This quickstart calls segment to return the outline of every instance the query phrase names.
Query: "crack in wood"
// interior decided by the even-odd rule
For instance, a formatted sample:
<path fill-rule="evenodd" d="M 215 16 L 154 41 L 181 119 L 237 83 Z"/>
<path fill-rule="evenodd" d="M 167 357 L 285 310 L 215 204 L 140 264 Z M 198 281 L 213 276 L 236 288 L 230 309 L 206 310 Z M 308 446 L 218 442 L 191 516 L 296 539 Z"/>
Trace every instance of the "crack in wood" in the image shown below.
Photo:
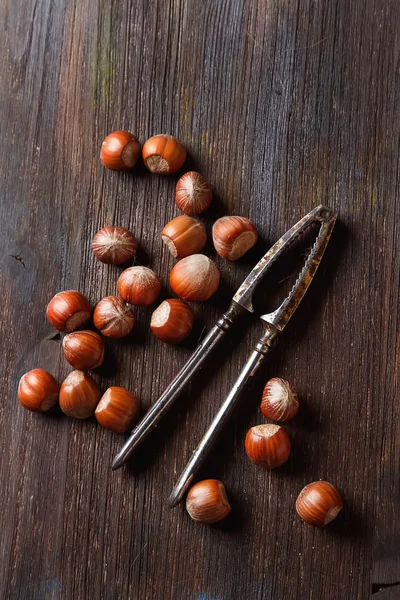
<path fill-rule="evenodd" d="M 24 268 L 26 268 L 26 267 L 25 263 L 20 254 L 16 255 L 11 255 L 13 254 L 9 255 L 14 258 L 16 260 L 21 263 Z"/>
<path fill-rule="evenodd" d="M 386 584 L 384 583 L 373 583 L 372 586 L 372 595 L 376 594 L 385 590 L 389 588 L 394 588 L 392 587 L 400 586 L 400 581 L 396 581 L 396 582 Z"/>

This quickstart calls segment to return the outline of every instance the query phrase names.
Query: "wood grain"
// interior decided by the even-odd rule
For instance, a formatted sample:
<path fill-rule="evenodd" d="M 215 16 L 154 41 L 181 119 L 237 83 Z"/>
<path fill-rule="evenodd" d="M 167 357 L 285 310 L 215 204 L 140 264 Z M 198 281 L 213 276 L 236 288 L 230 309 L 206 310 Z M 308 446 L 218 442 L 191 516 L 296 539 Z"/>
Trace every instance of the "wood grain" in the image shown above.
<path fill-rule="evenodd" d="M 399 43 L 400 4 L 395 0 L 225 0 L 221 2 L 184 0 L 34 0 L 27 2 L 4 0 L 0 5 L 0 115 L 0 179 L 2 183 L 0 213 L 1 359 L 3 392 L 0 407 L 0 495 L 0 598 L 20 600 L 86 599 L 283 600 L 315 599 L 346 600 L 397 597 L 400 579 L 399 472 L 400 441 L 398 380 L 400 348 L 399 323 L 400 213 L 399 190 Z M 340 219 L 318 275 L 282 342 L 251 386 L 202 474 L 224 480 L 234 509 L 225 524 L 207 528 L 192 523 L 182 506 L 170 512 L 166 502 L 172 485 L 255 342 L 262 326 L 256 321 L 241 329 L 187 391 L 153 437 L 125 470 L 112 472 L 109 465 L 123 439 L 91 422 L 76 422 L 58 413 L 43 416 L 28 413 L 16 404 L 17 379 L 31 367 L 44 367 L 61 379 L 69 372 L 43 310 L 53 294 L 63 289 L 79 289 L 94 302 L 115 291 L 119 270 L 96 262 L 90 250 L 90 238 L 105 223 L 131 227 L 140 241 L 139 261 L 159 271 L 168 295 L 168 274 L 174 261 L 160 243 L 159 231 L 177 212 L 173 200 L 176 177 L 157 178 L 140 167 L 128 175 L 103 170 L 98 158 L 101 141 L 110 131 L 122 128 L 131 130 L 142 140 L 161 131 L 174 134 L 187 145 L 190 156 L 186 167 L 199 169 L 212 183 L 216 201 L 204 219 L 209 231 L 215 217 L 228 213 L 252 218 L 262 237 L 256 249 L 235 265 L 217 260 L 223 279 L 222 291 L 206 305 L 196 306 L 197 326 L 190 345 L 168 348 L 148 333 L 151 310 L 137 309 L 137 331 L 127 342 L 109 343 L 107 364 L 95 375 L 103 389 L 112 384 L 124 385 L 139 394 L 145 411 L 183 364 L 204 327 L 209 327 L 263 250 L 314 206 L 322 202 L 337 210 Z M 284 376 L 297 386 L 303 410 L 289 428 L 294 448 L 289 465 L 271 474 L 258 470 L 247 461 L 242 447 L 247 428 L 262 421 L 258 406 L 262 386 L 270 376 Z M 305 484 L 319 478 L 331 480 L 342 492 L 346 508 L 333 524 L 320 532 L 302 523 L 294 512 L 295 498 Z"/>

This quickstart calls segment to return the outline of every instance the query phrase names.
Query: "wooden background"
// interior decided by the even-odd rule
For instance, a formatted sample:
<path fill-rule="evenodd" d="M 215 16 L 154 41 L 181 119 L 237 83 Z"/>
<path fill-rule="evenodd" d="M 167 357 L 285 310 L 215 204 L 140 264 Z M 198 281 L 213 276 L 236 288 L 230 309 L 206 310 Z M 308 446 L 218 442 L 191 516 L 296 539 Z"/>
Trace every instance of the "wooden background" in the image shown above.
<path fill-rule="evenodd" d="M 399 367 L 399 43 L 400 3 L 394 0 L 5 0 L 0 3 L 0 180 L 1 327 L 0 482 L 0 598 L 24 600 L 61 599 L 312 600 L 396 599 L 400 597 L 399 455 L 400 448 L 398 379 Z M 249 389 L 202 475 L 224 480 L 234 511 L 224 524 L 206 528 L 191 521 L 182 505 L 170 512 L 166 501 L 173 484 L 262 330 L 257 320 L 236 334 L 177 404 L 175 409 L 127 468 L 113 473 L 109 464 L 124 439 L 90 422 L 73 421 L 57 412 L 42 416 L 24 411 L 16 401 L 17 380 L 26 371 L 40 365 L 62 379 L 70 371 L 45 317 L 45 306 L 53 294 L 63 289 L 80 289 L 94 302 L 115 291 L 119 270 L 96 262 L 89 247 L 92 235 L 105 224 L 131 227 L 140 241 L 140 262 L 160 272 L 168 295 L 168 273 L 174 262 L 160 241 L 159 231 L 177 212 L 173 200 L 176 177 L 155 177 L 140 167 L 128 175 L 105 171 L 97 159 L 104 135 L 122 127 L 131 130 L 143 141 L 154 133 L 169 132 L 185 143 L 191 155 L 186 167 L 199 169 L 212 183 L 217 200 L 205 218 L 209 228 L 218 214 L 241 214 L 254 220 L 263 238 L 247 258 L 233 265 L 218 259 L 224 281 L 221 292 L 206 305 L 196 306 L 197 326 L 190 342 L 181 348 L 168 348 L 149 334 L 150 310 L 136 309 L 138 323 L 134 335 L 124 342 L 108 344 L 107 364 L 95 375 L 102 388 L 119 383 L 137 392 L 147 410 L 187 358 L 205 326 L 209 327 L 227 304 L 229 297 L 264 250 L 311 208 L 322 202 L 339 211 L 339 220 L 317 279 L 278 347 Z M 258 409 L 262 386 L 270 376 L 285 376 L 298 387 L 303 411 L 288 427 L 294 443 L 290 464 L 276 472 L 264 473 L 247 462 L 242 445 L 248 427 L 263 421 Z M 335 523 L 318 531 L 300 522 L 293 505 L 302 486 L 320 477 L 335 483 L 344 495 L 345 507 Z"/>

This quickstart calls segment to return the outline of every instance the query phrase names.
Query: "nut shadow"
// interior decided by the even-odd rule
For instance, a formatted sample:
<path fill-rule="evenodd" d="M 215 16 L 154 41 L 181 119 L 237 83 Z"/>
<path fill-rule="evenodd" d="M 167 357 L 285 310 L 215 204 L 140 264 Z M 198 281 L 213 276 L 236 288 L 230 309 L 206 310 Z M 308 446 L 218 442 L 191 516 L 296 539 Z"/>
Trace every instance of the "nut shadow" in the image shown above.
<path fill-rule="evenodd" d="M 310 452 L 310 450 L 306 444 L 304 439 L 305 435 L 301 430 L 293 431 L 292 429 L 289 433 L 291 444 L 291 450 L 289 460 L 279 467 L 273 469 L 274 473 L 284 476 L 290 476 L 304 472 L 307 467 L 309 467 L 312 462 L 312 458 Z M 284 428 L 286 424 L 282 424 Z"/>
<path fill-rule="evenodd" d="M 50 331 L 48 335 L 45 339 L 47 341 L 53 341 L 59 343 L 62 341 L 61 333 L 57 331 L 55 333 L 54 330 L 50 333 Z"/>
<path fill-rule="evenodd" d="M 133 329 L 127 336 L 120 338 L 103 337 L 105 345 L 105 350 L 103 363 L 93 371 L 98 375 L 108 379 L 114 377 L 120 370 L 120 360 L 118 356 L 119 348 L 132 347 L 144 347 L 146 336 L 148 332 L 145 319 L 138 318 L 135 313 L 135 324 Z"/>
<path fill-rule="evenodd" d="M 210 205 L 207 210 L 202 213 L 201 216 L 209 226 L 210 230 L 213 223 L 218 219 L 226 215 L 227 213 L 226 207 L 220 195 L 212 188 L 212 201 Z M 212 249 L 214 252 L 214 247 L 212 243 L 212 237 L 210 234 Z"/>
<path fill-rule="evenodd" d="M 125 464 L 128 473 L 132 475 L 138 475 L 150 468 L 154 461 L 161 460 L 165 450 L 166 441 L 171 439 L 175 430 L 180 427 L 185 418 L 185 412 L 182 408 L 189 403 L 187 396 L 183 393 L 173 406 L 169 410 L 154 429 L 142 443 L 128 459 Z M 146 411 L 141 416 L 142 419 L 145 415 Z"/>
<path fill-rule="evenodd" d="M 321 428 L 320 418 L 319 414 L 316 414 L 311 407 L 299 392 L 299 409 L 297 414 L 293 420 L 289 422 L 292 423 L 297 427 L 305 430 L 312 431 L 320 430 Z"/>
<path fill-rule="evenodd" d="M 209 304 L 214 307 L 222 310 L 227 309 L 233 296 L 235 292 L 232 286 L 224 277 L 223 272 L 221 275 L 219 287 L 215 293 L 208 301 Z"/>
<path fill-rule="evenodd" d="M 369 540 L 372 539 L 372 531 L 369 531 L 365 524 L 365 519 L 356 507 L 349 504 L 343 497 L 343 508 L 335 519 L 325 527 L 331 532 L 343 538 L 347 538 L 352 539 L 359 538 L 362 536 Z"/>
<path fill-rule="evenodd" d="M 112 378 L 118 371 L 118 363 L 117 359 L 115 355 L 115 350 L 111 344 L 107 340 L 103 338 L 105 343 L 105 349 L 103 362 L 100 366 L 95 369 L 95 373 L 102 377 L 107 378 L 105 379 Z"/>
<path fill-rule="evenodd" d="M 50 419 L 56 421 L 58 421 L 62 419 L 62 418 L 66 418 L 66 416 L 61 409 L 60 405 L 57 403 L 52 407 L 45 413 L 38 413 L 40 417 L 41 416 L 42 416 L 46 419 Z"/>
<path fill-rule="evenodd" d="M 135 256 L 131 262 L 131 264 L 121 265 L 121 271 L 125 269 L 129 266 L 143 266 L 147 267 L 152 268 L 152 263 L 151 259 L 149 255 L 142 246 L 139 245 Z"/>
<path fill-rule="evenodd" d="M 122 338 L 107 338 L 106 344 L 111 348 L 115 350 L 119 346 L 123 347 L 126 346 L 144 346 L 145 342 L 146 335 L 148 331 L 143 315 L 138 316 L 135 312 L 135 323 L 133 328 L 131 332 L 126 336 Z M 135 311 L 140 307 L 133 307 Z"/>
<path fill-rule="evenodd" d="M 203 215 L 199 215 L 200 219 L 203 223 L 206 229 L 207 237 L 205 245 L 200 252 L 206 255 L 212 259 L 215 263 L 216 253 L 213 242 L 212 233 L 212 225 L 213 221 L 208 223 L 205 216 L 204 218 L 205 213 L 201 214 Z"/>
<path fill-rule="evenodd" d="M 263 256 L 264 256 L 271 246 L 265 238 L 265 237 L 259 234 L 256 244 L 234 263 L 237 265 L 248 268 L 250 274 L 250 272 Z"/>
<path fill-rule="evenodd" d="M 240 532 L 245 530 L 249 518 L 248 514 L 244 508 L 244 503 L 239 501 L 238 497 L 228 489 L 227 494 L 228 500 L 231 507 L 231 511 L 226 518 L 212 525 L 213 529 L 214 529 L 226 532 Z"/>
<path fill-rule="evenodd" d="M 187 151 L 185 161 L 181 168 L 174 174 L 172 175 L 175 176 L 177 180 L 187 172 L 191 171 L 195 171 L 200 172 L 198 168 L 198 164 L 194 155 L 186 149 Z"/>
<path fill-rule="evenodd" d="M 197 347 L 207 333 L 207 326 L 204 320 L 204 314 L 196 314 L 192 330 L 190 333 L 177 347 L 193 350 Z"/>
<path fill-rule="evenodd" d="M 170 290 L 162 284 L 161 290 L 159 295 L 155 303 L 146 309 L 150 312 L 150 316 L 160 305 L 163 301 L 169 299 L 178 297 L 172 292 L 172 294 Z M 139 307 L 134 307 L 137 308 Z"/>
<path fill-rule="evenodd" d="M 134 180 L 137 179 L 141 179 L 146 178 L 150 179 L 154 174 L 146 168 L 142 156 L 141 152 L 137 162 L 133 168 L 126 171 L 122 174 L 129 178 Z"/>

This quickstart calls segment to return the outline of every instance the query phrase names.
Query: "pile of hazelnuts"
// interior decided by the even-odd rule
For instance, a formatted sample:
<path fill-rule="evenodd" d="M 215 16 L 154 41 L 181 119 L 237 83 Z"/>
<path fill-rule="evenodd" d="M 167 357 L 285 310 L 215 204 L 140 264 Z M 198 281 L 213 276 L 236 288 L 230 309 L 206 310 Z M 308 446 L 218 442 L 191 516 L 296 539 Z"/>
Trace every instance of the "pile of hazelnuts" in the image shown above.
<path fill-rule="evenodd" d="M 161 279 L 152 269 L 142 266 L 131 266 L 121 273 L 117 286 L 119 295 L 102 298 L 93 311 L 89 301 L 77 290 L 62 291 L 54 296 L 47 307 L 47 319 L 63 336 L 62 345 L 64 356 L 74 369 L 60 386 L 51 374 L 41 369 L 34 369 L 22 376 L 18 389 L 18 399 L 23 406 L 32 411 L 45 412 L 58 402 L 63 412 L 72 417 L 83 419 L 94 415 L 102 426 L 118 432 L 128 432 L 139 418 L 140 402 L 133 393 L 121 387 L 112 386 L 102 395 L 98 385 L 88 372 L 100 366 L 104 358 L 104 337 L 117 339 L 127 336 L 134 328 L 135 316 L 131 306 L 150 306 L 156 302 L 161 291 Z M 165 300 L 153 312 L 149 328 L 164 343 L 179 344 L 191 333 L 195 316 L 187 302 L 205 301 L 213 295 L 219 286 L 220 274 L 214 262 L 200 252 L 207 240 L 204 224 L 193 216 L 204 212 L 212 203 L 212 190 L 200 173 L 192 171 L 184 174 L 177 182 L 175 200 L 183 214 L 169 222 L 161 231 L 161 239 L 177 261 L 170 274 L 170 286 L 178 297 Z M 133 169 L 142 151 L 145 166 L 154 174 L 173 174 L 182 167 L 186 157 L 186 148 L 171 135 L 157 135 L 149 139 L 142 148 L 136 137 L 126 131 L 116 131 L 107 136 L 102 145 L 100 159 L 105 167 L 115 170 Z M 249 220 L 238 216 L 229 216 L 216 220 L 213 229 L 214 246 L 219 255 L 229 260 L 237 260 L 257 242 L 257 230 Z M 106 264 L 125 265 L 135 259 L 138 245 L 135 235 L 124 227 L 108 226 L 97 232 L 92 241 L 92 249 L 98 260 Z M 82 328 L 92 318 L 98 332 Z"/>
<path fill-rule="evenodd" d="M 161 291 L 161 279 L 152 269 L 142 266 L 130 266 L 121 273 L 117 286 L 119 296 L 108 296 L 99 301 L 93 312 L 93 323 L 98 332 L 81 329 L 92 317 L 92 307 L 81 293 L 73 290 L 60 292 L 51 299 L 46 312 L 49 322 L 64 335 L 62 345 L 65 358 L 74 369 L 60 386 L 51 374 L 41 369 L 33 369 L 21 377 L 18 389 L 18 399 L 23 406 L 31 411 L 45 412 L 58 402 L 64 414 L 80 419 L 88 418 L 94 414 L 100 425 L 116 432 L 128 432 L 139 418 L 141 404 L 135 394 L 122 387 L 112 386 L 102 395 L 97 382 L 86 372 L 101 366 L 104 356 L 104 342 L 102 336 L 118 339 L 130 334 L 136 322 L 131 306 L 150 306 L 156 302 Z M 176 185 L 175 203 L 184 214 L 173 219 L 162 229 L 161 238 L 170 252 L 178 261 L 172 269 L 169 278 L 171 288 L 178 297 L 164 300 L 151 315 L 150 329 L 164 343 L 178 344 L 188 336 L 193 328 L 194 314 L 187 302 L 207 301 L 217 290 L 220 280 L 219 270 L 212 260 L 200 252 L 205 246 L 207 237 L 204 224 L 193 216 L 206 212 L 212 201 L 212 192 L 208 183 L 200 173 L 191 171 L 181 176 Z M 151 172 L 162 175 L 175 173 L 182 167 L 186 158 L 186 148 L 171 135 L 154 135 L 142 147 L 138 139 L 129 132 L 117 131 L 107 136 L 102 145 L 100 159 L 105 168 L 116 170 L 133 169 L 142 153 L 144 164 Z M 286 462 L 290 453 L 290 439 L 284 428 L 275 424 L 263 424 L 250 429 L 246 437 L 245 446 L 248 457 L 256 464 L 268 469 L 276 468 Z M 213 223 L 212 234 L 215 250 L 222 257 L 231 261 L 237 260 L 255 245 L 258 236 L 256 227 L 246 218 L 238 216 L 225 216 Z M 296 505 L 297 512 L 307 522 L 316 526 L 323 526 L 333 519 L 343 506 L 340 495 L 329 482 L 318 481 L 306 486 L 299 495 Z M 223 483 L 214 479 L 197 482 L 189 491 L 186 503 L 187 512 L 194 520 L 204 523 L 214 523 L 229 515 L 230 508 Z M 124 265 L 135 259 L 138 244 L 134 233 L 122 227 L 108 226 L 97 232 L 92 241 L 92 249 L 98 260 L 106 264 Z M 275 377 L 265 385 L 261 406 L 262 414 L 274 421 L 287 421 L 295 416 L 299 405 L 297 395 L 290 384 Z"/>

